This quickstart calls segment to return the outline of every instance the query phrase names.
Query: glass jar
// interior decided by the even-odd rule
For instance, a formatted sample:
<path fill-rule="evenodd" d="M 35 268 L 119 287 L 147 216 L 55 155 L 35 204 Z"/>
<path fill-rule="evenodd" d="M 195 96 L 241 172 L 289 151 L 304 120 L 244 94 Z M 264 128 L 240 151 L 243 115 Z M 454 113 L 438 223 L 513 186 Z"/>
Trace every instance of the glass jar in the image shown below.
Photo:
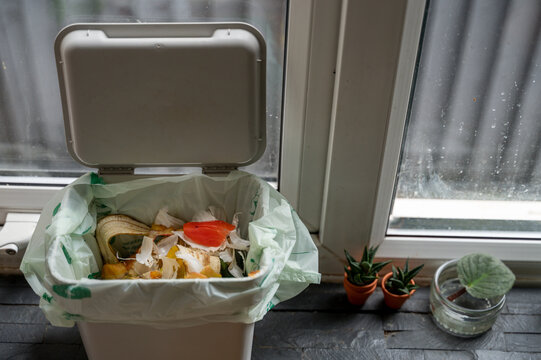
<path fill-rule="evenodd" d="M 458 297 L 453 301 L 448 301 L 448 296 L 454 294 L 463 288 L 458 278 L 457 265 L 457 260 L 452 260 L 441 265 L 436 272 L 432 281 L 430 293 L 430 306 L 433 318 L 438 327 L 449 334 L 461 337 L 472 337 L 480 335 L 489 330 L 496 320 L 498 315 L 505 303 L 505 295 L 489 299 L 482 299 L 474 298 L 467 292 Z"/>

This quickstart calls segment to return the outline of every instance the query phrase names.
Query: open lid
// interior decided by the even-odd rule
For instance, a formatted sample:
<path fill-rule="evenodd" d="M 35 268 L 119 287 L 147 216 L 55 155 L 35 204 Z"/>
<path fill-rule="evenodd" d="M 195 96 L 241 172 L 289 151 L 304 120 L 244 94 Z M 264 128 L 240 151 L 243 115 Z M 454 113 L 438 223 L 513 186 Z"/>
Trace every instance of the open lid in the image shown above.
<path fill-rule="evenodd" d="M 255 28 L 243 23 L 190 23 L 186 24 L 77 24 L 66 27 L 56 36 L 55 49 L 68 148 L 72 157 L 86 166 L 98 168 L 127 168 L 157 166 L 185 166 L 232 167 L 248 165 L 261 157 L 266 146 L 265 105 L 265 80 L 266 56 L 264 39 Z"/>

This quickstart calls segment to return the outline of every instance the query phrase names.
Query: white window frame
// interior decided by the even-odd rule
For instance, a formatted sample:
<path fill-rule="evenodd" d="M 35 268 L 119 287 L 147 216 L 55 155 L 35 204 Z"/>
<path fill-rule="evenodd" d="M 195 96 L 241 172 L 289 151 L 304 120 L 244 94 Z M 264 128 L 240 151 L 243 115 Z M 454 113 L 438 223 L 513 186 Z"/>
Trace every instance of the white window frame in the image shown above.
<path fill-rule="evenodd" d="M 541 241 L 534 240 L 416 236 L 387 236 L 387 229 L 410 96 L 417 58 L 426 4 L 424 0 L 413 0 L 398 2 L 372 2 L 344 0 L 342 6 L 337 71 L 331 125 L 321 227 L 319 238 L 323 248 L 338 259 L 343 259 L 343 248 L 359 256 L 364 245 L 381 245 L 377 256 L 402 261 L 406 258 L 411 258 L 415 261 L 428 263 L 430 271 L 445 259 L 456 258 L 471 252 L 482 252 L 491 254 L 509 263 L 518 276 L 526 277 L 537 284 L 541 283 Z M 325 263 L 324 273 L 342 274 L 343 270 L 341 262 L 335 264 Z"/>
<path fill-rule="evenodd" d="M 291 0 L 289 9 L 288 38 L 286 61 L 286 73 L 284 99 L 284 108 L 279 190 L 297 211 L 311 232 L 316 234 L 320 229 L 331 115 L 332 111 L 342 1 Z"/>
<path fill-rule="evenodd" d="M 342 4 L 336 78 L 335 84 L 322 213 L 319 239 L 325 249 L 338 258 L 343 259 L 343 252 L 346 248 L 353 254 L 359 256 L 363 247 L 371 242 L 371 232 L 388 121 L 392 100 L 401 42 L 404 17 L 408 3 L 404 2 L 377 2 L 344 0 Z M 342 266 L 330 266 L 326 271 L 337 273 L 343 271 Z"/>
<path fill-rule="evenodd" d="M 541 241 L 531 240 L 484 238 L 457 238 L 406 236 L 386 236 L 389 215 L 391 211 L 392 197 L 396 178 L 410 95 L 409 95 L 413 78 L 419 40 L 423 21 L 424 5 L 422 1 L 410 1 L 405 20 L 401 53 L 397 71 L 397 77 L 391 110 L 379 185 L 378 190 L 378 199 L 374 213 L 374 219 L 371 235 L 372 243 L 382 242 L 379 255 L 383 257 L 404 257 L 436 259 L 448 259 L 462 256 L 468 253 L 480 251 L 491 254 L 501 259 L 509 261 L 541 261 Z"/>

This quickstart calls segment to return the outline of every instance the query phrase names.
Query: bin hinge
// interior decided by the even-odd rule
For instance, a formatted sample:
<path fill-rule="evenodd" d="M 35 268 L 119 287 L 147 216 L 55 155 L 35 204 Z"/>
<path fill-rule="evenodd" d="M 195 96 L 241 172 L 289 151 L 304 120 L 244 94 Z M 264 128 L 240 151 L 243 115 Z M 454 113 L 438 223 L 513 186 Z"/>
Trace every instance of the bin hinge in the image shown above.
<path fill-rule="evenodd" d="M 221 165 L 223 166 L 203 166 L 202 169 L 203 174 L 209 175 L 228 174 L 232 171 L 237 170 L 237 167 L 233 166 Z"/>
<path fill-rule="evenodd" d="M 134 168 L 132 167 L 105 167 L 99 169 L 98 173 L 100 176 L 103 175 L 133 175 L 134 173 Z"/>

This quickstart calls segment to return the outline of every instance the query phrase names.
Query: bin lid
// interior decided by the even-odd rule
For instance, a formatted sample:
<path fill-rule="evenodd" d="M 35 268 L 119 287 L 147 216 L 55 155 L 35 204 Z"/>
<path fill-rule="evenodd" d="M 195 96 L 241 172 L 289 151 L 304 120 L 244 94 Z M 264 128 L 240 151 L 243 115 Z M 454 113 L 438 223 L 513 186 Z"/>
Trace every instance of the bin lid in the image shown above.
<path fill-rule="evenodd" d="M 266 144 L 265 108 L 266 72 L 266 52 L 264 38 L 254 27 L 242 23 L 187 23 L 183 24 L 74 24 L 63 29 L 57 36 L 55 50 L 68 149 L 73 158 L 86 166 L 98 168 L 127 168 L 157 166 L 183 166 L 234 167 L 247 165 L 262 157 Z"/>

